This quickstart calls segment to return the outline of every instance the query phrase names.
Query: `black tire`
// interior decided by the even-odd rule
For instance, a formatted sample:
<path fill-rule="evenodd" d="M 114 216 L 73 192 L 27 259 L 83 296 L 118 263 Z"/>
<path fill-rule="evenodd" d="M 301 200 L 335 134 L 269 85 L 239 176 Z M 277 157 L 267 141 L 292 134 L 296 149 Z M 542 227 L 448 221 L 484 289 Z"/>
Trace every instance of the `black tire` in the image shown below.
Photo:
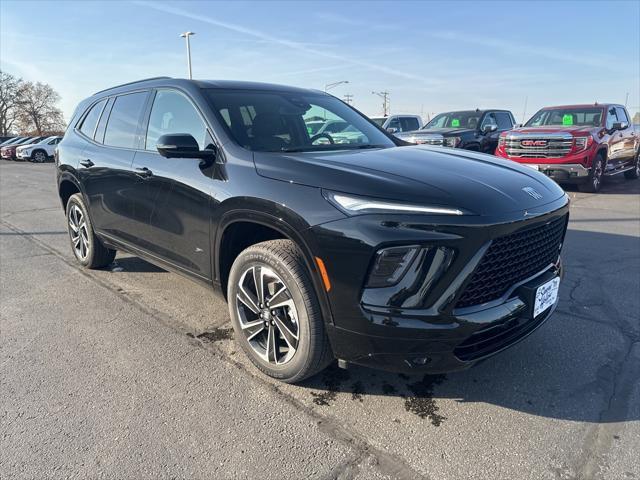
<path fill-rule="evenodd" d="M 301 252 L 293 242 L 288 240 L 273 240 L 254 245 L 244 250 L 234 261 L 229 276 L 227 289 L 230 314 L 237 341 L 254 365 L 265 374 L 287 383 L 299 382 L 320 372 L 334 359 L 326 333 L 323 319 L 318 300 Z M 254 281 L 256 268 L 260 271 L 269 271 L 278 277 L 274 283 L 283 285 L 285 298 L 295 306 L 297 321 L 289 324 L 297 328 L 297 344 L 290 359 L 279 364 L 269 360 L 268 340 L 270 332 L 275 332 L 278 356 L 281 346 L 286 352 L 290 350 L 281 329 L 270 327 L 266 324 L 276 325 L 273 320 L 269 323 L 269 311 L 269 300 L 277 298 L 276 292 L 266 292 L 263 296 L 265 303 L 259 311 L 267 316 L 263 317 L 254 312 L 249 312 L 256 316 L 248 321 L 243 312 L 248 312 L 246 303 L 239 301 L 240 284 L 247 275 L 254 275 L 253 279 L 248 277 L 249 282 Z M 247 323 L 254 322 L 258 323 L 253 331 L 241 327 L 241 314 Z M 256 348 L 260 348 L 261 338 L 267 359 L 260 355 Z M 251 293 L 254 306 L 258 306 L 259 294 Z M 260 332 L 253 335 L 251 344 L 249 338 L 253 332 Z M 272 286 L 267 283 L 267 291 Z"/>
<path fill-rule="evenodd" d="M 634 169 L 624 172 L 624 174 L 625 178 L 630 179 L 638 179 L 640 176 L 640 149 L 636 154 Z"/>
<path fill-rule="evenodd" d="M 605 160 L 603 154 L 598 154 L 594 160 L 588 177 L 586 183 L 579 184 L 579 188 L 582 192 L 593 193 L 597 193 L 601 188 L 604 175 L 605 165 Z"/>
<path fill-rule="evenodd" d="M 95 234 L 82 195 L 78 193 L 71 196 L 68 201 L 66 209 L 67 225 L 69 233 L 71 246 L 73 252 L 76 258 L 84 267 L 92 269 L 104 267 L 112 263 L 116 255 L 116 251 L 105 247 Z"/>
<path fill-rule="evenodd" d="M 47 153 L 43 150 L 35 150 L 31 155 L 30 160 L 35 163 L 44 163 L 47 161 L 48 157 Z"/>

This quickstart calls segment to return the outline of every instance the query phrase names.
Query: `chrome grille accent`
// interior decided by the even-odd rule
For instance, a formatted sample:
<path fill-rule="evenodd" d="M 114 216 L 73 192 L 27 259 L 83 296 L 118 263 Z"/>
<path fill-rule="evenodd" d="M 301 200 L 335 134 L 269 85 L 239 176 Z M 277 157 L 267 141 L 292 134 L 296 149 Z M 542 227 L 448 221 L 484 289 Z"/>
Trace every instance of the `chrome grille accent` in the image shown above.
<path fill-rule="evenodd" d="M 574 142 L 573 136 L 560 134 L 556 135 L 542 134 L 516 134 L 506 136 L 504 146 L 506 154 L 510 157 L 529 158 L 554 158 L 563 157 L 570 153 Z"/>

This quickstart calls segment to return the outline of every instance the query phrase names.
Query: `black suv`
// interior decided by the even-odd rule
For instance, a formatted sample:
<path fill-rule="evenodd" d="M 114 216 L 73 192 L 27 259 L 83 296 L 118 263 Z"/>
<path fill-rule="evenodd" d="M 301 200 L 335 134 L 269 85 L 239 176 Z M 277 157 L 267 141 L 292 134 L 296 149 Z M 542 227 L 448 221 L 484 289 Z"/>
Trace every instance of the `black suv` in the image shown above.
<path fill-rule="evenodd" d="M 347 104 L 323 92 L 274 85 L 226 81 L 198 81 L 158 78 L 127 84 L 97 93 L 79 105 L 57 150 L 57 179 L 73 251 L 78 261 L 87 268 L 107 266 L 121 249 L 216 288 L 227 299 L 236 339 L 259 370 L 284 381 L 296 382 L 321 370 L 334 359 L 398 371 L 439 372 L 465 368 L 525 337 L 549 317 L 556 305 L 561 266 L 560 253 L 568 218 L 568 198 L 556 183 L 531 168 L 478 153 L 406 146 Z M 312 134 L 305 123 L 319 117 L 347 122 L 355 133 L 353 142 L 335 143 L 330 133 Z"/>
<path fill-rule="evenodd" d="M 514 127 L 515 121 L 511 112 L 506 110 L 477 110 L 450 112 L 439 114 L 419 130 L 409 132 L 397 133 L 396 137 L 413 144 L 423 144 L 457 148 L 493 154 L 497 148 L 500 134 L 510 130 Z"/>

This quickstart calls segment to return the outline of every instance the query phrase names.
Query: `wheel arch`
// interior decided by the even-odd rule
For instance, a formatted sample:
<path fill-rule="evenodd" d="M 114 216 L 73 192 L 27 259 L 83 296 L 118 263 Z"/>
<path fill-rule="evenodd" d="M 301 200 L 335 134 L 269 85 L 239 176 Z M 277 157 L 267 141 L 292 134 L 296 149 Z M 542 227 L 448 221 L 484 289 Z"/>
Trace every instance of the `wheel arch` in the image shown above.
<path fill-rule="evenodd" d="M 283 239 L 292 240 L 301 251 L 319 301 L 325 322 L 334 323 L 329 305 L 327 293 L 311 249 L 304 237 L 292 226 L 282 218 L 275 217 L 268 213 L 251 210 L 235 210 L 226 213 L 221 219 L 216 230 L 215 240 L 213 246 L 212 267 L 214 282 L 218 283 L 226 300 L 228 275 L 234 260 L 245 249 L 254 244 L 273 239 Z M 247 235 L 247 232 L 255 233 L 255 236 Z"/>
<path fill-rule="evenodd" d="M 63 174 L 60 178 L 58 187 L 58 191 L 62 206 L 65 211 L 69 199 L 73 194 L 78 193 L 82 193 L 79 182 L 71 175 L 67 174 Z"/>

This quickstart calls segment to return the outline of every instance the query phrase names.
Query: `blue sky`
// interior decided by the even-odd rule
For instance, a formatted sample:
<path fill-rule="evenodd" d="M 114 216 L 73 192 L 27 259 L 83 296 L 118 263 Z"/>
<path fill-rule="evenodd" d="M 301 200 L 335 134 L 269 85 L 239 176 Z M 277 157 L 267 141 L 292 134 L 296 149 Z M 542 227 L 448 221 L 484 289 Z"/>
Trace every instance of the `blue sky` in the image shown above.
<path fill-rule="evenodd" d="M 323 89 L 326 84 L 342 80 L 350 81 L 330 91 L 336 95 L 353 94 L 355 107 L 370 115 L 381 114 L 381 100 L 370 92 L 389 90 L 392 113 L 422 113 L 425 117 L 445 110 L 491 107 L 509 108 L 520 121 L 527 96 L 527 118 L 544 105 L 606 101 L 623 103 L 628 92 L 631 115 L 640 109 L 640 2 L 560 2 L 333 2 L 150 2 L 138 1 L 88 2 L 35 2 L 4 0 L 0 3 L 0 69 L 21 77 L 50 83 L 62 96 L 61 106 L 67 119 L 78 101 L 98 90 L 127 81 L 159 75 L 186 77 L 185 44 L 178 34 L 189 29 L 197 34 L 191 38 L 194 78 L 254 80 Z"/>

